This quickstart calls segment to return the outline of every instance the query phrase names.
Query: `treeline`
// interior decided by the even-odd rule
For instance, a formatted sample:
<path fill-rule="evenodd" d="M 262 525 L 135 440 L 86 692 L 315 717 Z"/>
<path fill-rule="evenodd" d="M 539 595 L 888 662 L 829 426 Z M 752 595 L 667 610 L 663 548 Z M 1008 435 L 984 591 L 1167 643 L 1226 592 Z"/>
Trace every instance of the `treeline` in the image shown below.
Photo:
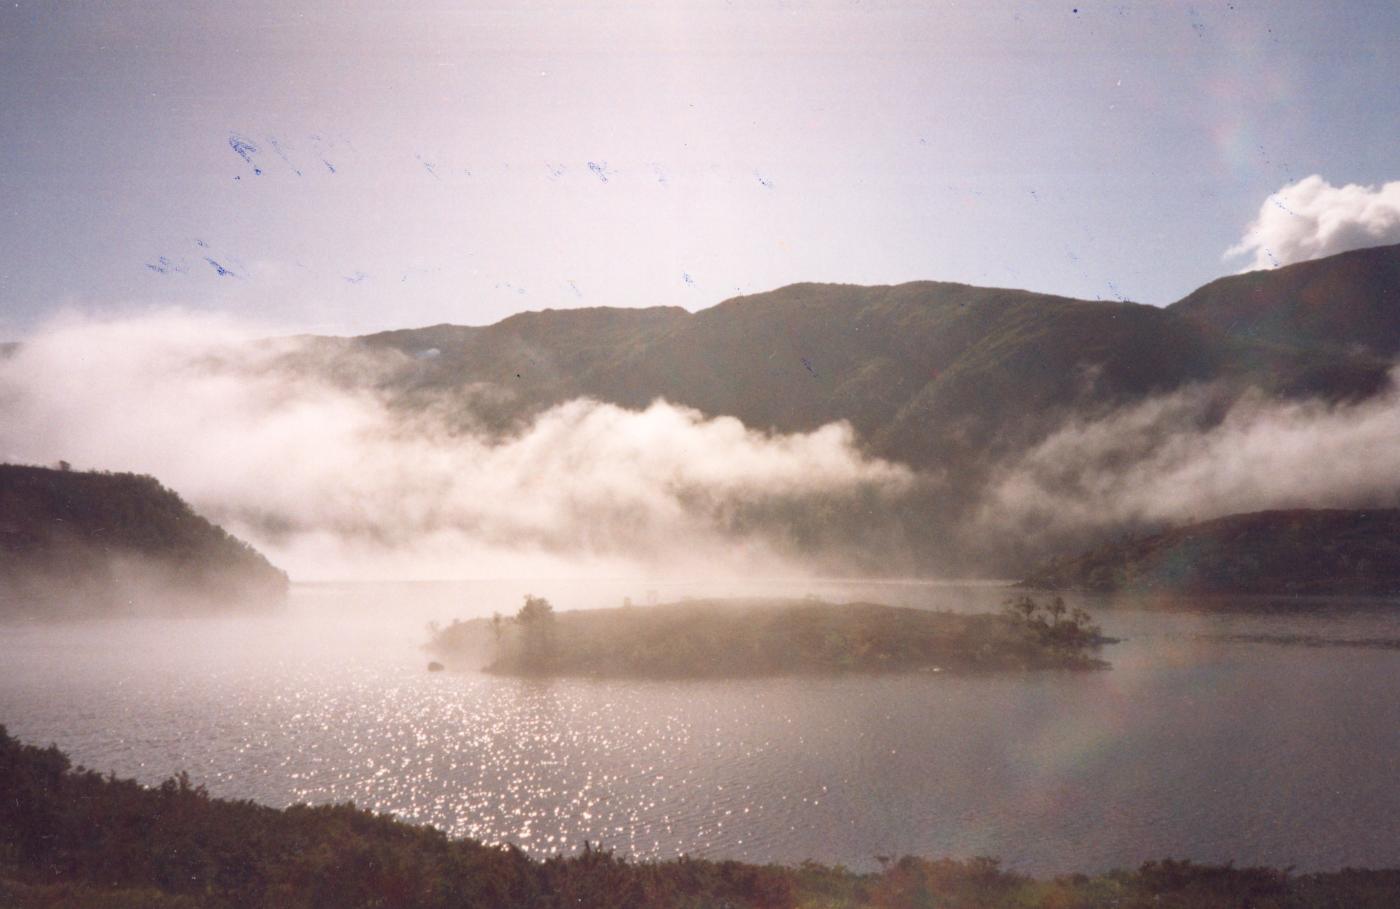
<path fill-rule="evenodd" d="M 253 548 L 195 512 L 180 496 L 150 476 L 0 464 L 0 615 L 99 612 L 159 611 L 170 604 L 216 606 L 232 600 L 277 601 L 286 593 L 289 578 Z"/>
<path fill-rule="evenodd" d="M 1090 669 L 1107 666 L 1095 655 L 1105 640 L 1083 611 L 1069 611 L 1059 599 L 1044 604 L 1024 596 L 1009 604 L 1002 614 L 968 614 L 896 607 L 870 603 L 831 604 L 815 600 L 695 600 L 663 605 L 555 613 L 546 600 L 528 595 L 516 616 L 460 622 L 435 630 L 426 648 L 442 660 L 459 665 L 484 662 L 486 671 L 515 675 L 569 675 L 671 678 L 732 677 L 782 674 L 938 670 Z"/>
<path fill-rule="evenodd" d="M 23 745 L 0 726 L 0 905 L 22 909 L 235 909 L 322 907 L 392 909 L 614 907 L 785 909 L 960 907 L 1059 907 L 1063 909 L 1194 909 L 1316 907 L 1392 907 L 1400 904 L 1400 871 L 1348 871 L 1303 875 L 1271 869 L 1207 866 L 1171 861 L 1147 863 L 1137 870 L 1039 880 L 1009 872 L 990 859 L 952 860 L 899 859 L 870 874 L 810 863 L 792 867 L 682 858 L 663 862 L 633 862 L 589 846 L 571 856 L 534 860 L 517 849 L 451 839 L 433 828 L 413 826 L 346 805 L 273 809 L 248 802 L 216 800 L 182 774 L 153 789 L 73 766 L 60 750 Z"/>

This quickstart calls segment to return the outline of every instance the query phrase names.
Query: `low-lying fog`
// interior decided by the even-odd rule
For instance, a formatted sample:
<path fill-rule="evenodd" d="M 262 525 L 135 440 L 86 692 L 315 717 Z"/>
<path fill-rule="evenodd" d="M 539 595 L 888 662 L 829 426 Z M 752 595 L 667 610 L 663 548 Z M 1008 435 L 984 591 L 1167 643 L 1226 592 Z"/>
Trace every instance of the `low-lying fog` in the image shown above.
<path fill-rule="evenodd" d="M 412 412 L 395 408 L 375 386 L 378 376 L 404 365 L 402 356 L 354 354 L 355 386 L 306 366 L 304 339 L 250 343 L 250 332 L 205 318 L 171 315 L 116 322 L 65 321 L 36 336 L 0 365 L 0 396 L 7 418 L 0 427 L 0 453 L 11 460 L 151 473 L 299 579 L 646 575 L 663 566 L 669 575 L 792 574 L 799 570 L 763 526 L 750 533 L 735 524 L 755 508 L 859 498 L 875 503 L 900 494 L 912 481 L 907 469 L 860 455 L 848 426 L 835 424 L 807 434 L 769 435 L 749 430 L 730 417 L 711 418 L 659 401 L 639 412 L 580 398 L 549 409 L 506 435 L 473 429 L 468 412 L 443 413 L 455 398 Z"/>
<path fill-rule="evenodd" d="M 1400 463 L 1400 398 L 1394 390 L 1357 404 L 1283 403 L 1250 395 L 1225 406 L 1211 388 L 1191 388 L 1096 418 L 1072 421 L 1034 448 L 995 466 L 974 507 L 944 516 L 937 504 L 942 475 L 924 474 L 865 455 L 848 425 L 832 424 L 809 433 L 773 434 L 660 401 L 639 412 L 587 399 L 568 400 L 503 429 L 474 419 L 473 403 L 511 396 L 509 384 L 415 389 L 412 407 L 391 392 L 389 379 L 416 368 L 409 354 L 338 347 L 333 354 L 304 337 L 267 340 L 265 331 L 203 316 L 171 313 L 110 321 L 61 318 L 0 359 L 0 458 L 151 473 L 300 580 L 353 578 L 809 576 L 852 573 L 852 551 L 873 571 L 901 570 L 904 542 L 891 516 L 918 494 L 923 518 L 966 549 L 1035 536 L 1070 541 L 1110 528 L 1280 506 L 1363 506 L 1395 503 Z"/>

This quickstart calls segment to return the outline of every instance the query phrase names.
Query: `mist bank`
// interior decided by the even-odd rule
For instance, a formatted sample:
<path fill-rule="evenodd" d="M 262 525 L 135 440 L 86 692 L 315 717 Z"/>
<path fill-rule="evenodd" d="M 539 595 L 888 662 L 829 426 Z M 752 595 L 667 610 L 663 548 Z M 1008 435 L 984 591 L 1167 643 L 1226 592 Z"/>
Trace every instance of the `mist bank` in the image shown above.
<path fill-rule="evenodd" d="M 328 357 L 317 339 L 254 340 L 247 331 L 196 317 L 170 315 L 136 321 L 63 323 L 29 341 L 0 363 L 0 450 L 23 460 L 57 460 L 153 473 L 191 497 L 198 507 L 302 578 L 656 575 L 791 575 L 818 563 L 853 564 L 878 552 L 873 543 L 890 532 L 885 514 L 920 481 L 908 468 L 860 453 L 851 426 L 836 422 L 805 433 L 771 433 L 660 401 L 638 410 L 576 398 L 508 425 L 490 425 L 472 409 L 479 389 L 420 390 L 411 400 L 376 381 L 414 364 L 403 355 L 345 348 Z"/>
<path fill-rule="evenodd" d="M 201 510 L 303 580 L 516 577 L 1022 576 L 1039 560 L 1209 517 L 1274 508 L 1381 507 L 1399 504 L 1400 402 L 1386 338 L 1355 344 L 1383 306 L 1400 247 L 1386 247 L 1223 280 L 1169 309 L 928 282 L 886 287 L 805 284 L 728 301 L 694 314 L 674 308 L 569 310 L 519 314 L 489 327 L 439 325 L 356 338 L 269 337 L 259 327 L 176 311 L 119 320 L 59 319 L 0 355 L 0 457 L 149 473 L 179 489 Z M 1266 342 L 1231 322 L 1241 293 L 1270 318 Z"/>
<path fill-rule="evenodd" d="M 147 616 L 277 608 L 285 602 L 289 578 L 256 551 L 191 510 L 180 497 L 151 477 L 128 474 L 107 474 L 0 464 L 0 617 L 45 619 L 102 616 Z"/>
<path fill-rule="evenodd" d="M 1014 525 L 1028 551 L 1058 548 L 1063 553 L 1103 543 L 1129 532 L 1159 529 L 1225 515 L 1277 509 L 1386 508 L 1400 503 L 1400 395 L 1393 378 L 1382 392 L 1360 401 L 1276 400 L 1255 391 L 1231 398 L 1212 387 L 1192 387 L 1093 419 L 1075 419 L 1023 454 L 1000 464 L 981 505 L 977 523 L 986 531 Z"/>

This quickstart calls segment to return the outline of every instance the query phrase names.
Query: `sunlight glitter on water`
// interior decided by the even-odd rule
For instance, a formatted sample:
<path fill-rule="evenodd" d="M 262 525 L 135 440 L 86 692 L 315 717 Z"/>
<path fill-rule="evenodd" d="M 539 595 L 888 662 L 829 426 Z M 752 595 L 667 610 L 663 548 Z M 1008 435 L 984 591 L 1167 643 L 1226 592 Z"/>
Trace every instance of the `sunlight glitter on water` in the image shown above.
<path fill-rule="evenodd" d="M 450 618 L 413 587 L 416 612 L 345 608 L 338 592 L 299 590 L 288 617 L 0 628 L 0 719 L 22 740 L 58 743 L 80 763 L 154 783 L 183 768 L 217 795 L 278 805 L 348 801 L 492 843 L 512 842 L 538 854 L 579 849 L 585 839 L 639 857 L 691 854 L 765 861 L 823 860 L 868 868 L 877 854 L 998 855 L 1017 868 L 1045 873 L 1128 864 L 1163 855 L 1313 867 L 1400 862 L 1400 705 L 1389 695 L 1400 664 L 1398 652 L 1220 642 L 1220 637 L 1257 632 L 1400 639 L 1400 615 L 1394 610 L 1256 617 L 1102 612 L 1107 632 L 1130 638 L 1107 653 L 1116 668 L 1106 673 L 747 680 L 730 682 L 521 681 L 469 673 L 426 673 L 421 651 L 424 617 Z M 365 599 L 373 606 L 395 592 L 379 589 Z"/>

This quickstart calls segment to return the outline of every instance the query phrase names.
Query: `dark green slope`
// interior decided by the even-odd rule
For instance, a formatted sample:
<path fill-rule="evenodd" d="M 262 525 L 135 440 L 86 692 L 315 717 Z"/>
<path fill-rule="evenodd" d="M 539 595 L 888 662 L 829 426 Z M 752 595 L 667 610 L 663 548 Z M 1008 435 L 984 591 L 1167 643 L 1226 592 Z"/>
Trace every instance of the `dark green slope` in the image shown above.
<path fill-rule="evenodd" d="M 0 616 L 47 616 L 122 613 L 153 613 L 177 609 L 216 609 L 237 604 L 266 606 L 280 601 L 287 589 L 287 576 L 250 547 L 193 511 L 178 495 L 148 476 L 73 471 L 0 464 Z"/>
<path fill-rule="evenodd" d="M 1211 330 L 1231 337 L 1311 350 L 1329 348 L 1344 351 L 1358 350 L 1389 358 L 1400 352 L 1400 244 L 1357 250 L 1289 266 L 1221 278 L 1202 287 L 1168 308 L 1171 312 Z"/>
<path fill-rule="evenodd" d="M 1091 419 L 1148 397 L 1195 385 L 1211 385 L 1214 407 L 1200 419 L 1221 418 L 1236 397 L 1252 389 L 1272 397 L 1356 400 L 1386 388 L 1394 354 L 1400 349 L 1400 308 L 1394 305 L 1400 247 L 1386 247 L 1214 282 L 1167 310 L 1125 302 L 1084 301 L 1022 291 L 926 281 L 887 286 L 802 284 L 735 298 L 693 314 L 677 308 L 601 308 L 524 313 L 485 327 L 437 326 L 350 339 L 319 339 L 310 346 L 312 368 L 333 371 L 349 384 L 375 384 L 399 407 L 455 416 L 463 427 L 508 433 L 550 406 L 583 396 L 638 409 L 660 398 L 715 416 L 733 416 L 756 430 L 807 431 L 837 420 L 849 421 L 863 450 L 925 471 L 900 520 L 900 535 L 926 565 L 934 549 L 945 549 L 997 465 L 1024 452 L 1072 419 Z M 972 553 L 957 553 L 946 564 L 967 563 Z M 367 374 L 366 351 L 380 358 Z"/>
<path fill-rule="evenodd" d="M 1233 515 L 1173 529 L 1159 534 L 1045 564 L 1033 572 L 1024 584 L 1035 588 L 1194 594 L 1315 594 L 1388 596 L 1400 593 L 1400 509 L 1369 510 L 1285 510 Z"/>
<path fill-rule="evenodd" d="M 479 403 L 484 396 L 497 423 L 583 394 L 634 408 L 662 398 L 715 415 L 732 415 L 755 428 L 802 432 L 842 418 L 850 421 L 864 441 L 881 453 L 916 465 L 937 462 L 946 452 L 1031 436 L 1067 409 L 1104 406 L 1211 378 L 1221 371 L 1219 349 L 1197 327 L 1149 306 L 1078 301 L 1026 292 L 919 281 L 891 287 L 803 284 L 733 299 L 693 315 L 677 309 L 593 309 L 526 313 L 480 329 L 445 326 L 381 334 L 355 340 L 367 349 L 392 349 L 417 359 L 395 380 L 413 388 L 459 388 Z"/>
<path fill-rule="evenodd" d="M 1128 303 L 1097 303 L 1002 293 L 956 310 L 947 328 L 971 343 L 950 349 L 943 361 L 930 364 L 928 379 L 873 438 L 877 451 L 910 463 L 925 465 L 993 458 L 1034 443 L 1074 414 L 1090 414 L 1195 382 L 1210 381 L 1222 372 L 1220 352 L 1198 330 L 1154 308 Z"/>
<path fill-rule="evenodd" d="M 1237 337 L 1172 311 L 1131 303 L 1082 301 L 1027 292 L 934 282 L 891 286 L 800 284 L 729 300 L 693 315 L 677 308 L 552 310 L 525 313 L 486 327 L 441 326 L 380 334 L 344 342 L 352 349 L 396 352 L 408 363 L 390 374 L 385 383 L 406 403 L 422 393 L 455 392 L 476 420 L 503 429 L 547 407 L 583 395 L 630 407 L 643 407 L 659 397 L 713 415 L 734 415 L 753 428 L 803 432 L 835 420 L 849 420 L 867 449 L 919 467 L 985 459 L 1030 445 L 1071 415 L 1088 415 L 1192 383 L 1221 380 L 1237 388 L 1256 385 L 1273 394 L 1348 397 L 1374 392 L 1384 381 L 1389 361 L 1374 355 L 1290 346 Z"/>
<path fill-rule="evenodd" d="M 1138 395 L 1209 375 L 1211 355 L 1192 326 L 1180 325 L 1152 307 L 1082 302 L 1024 292 L 920 281 L 891 287 L 804 284 L 731 300 L 703 312 L 632 358 L 628 374 L 636 384 L 632 400 L 658 395 L 715 414 L 736 414 L 748 425 L 792 432 L 845 418 L 877 452 L 915 465 L 939 461 L 954 438 L 978 446 L 1044 410 L 1048 401 L 1062 407 L 1090 394 L 1106 401 Z"/>

